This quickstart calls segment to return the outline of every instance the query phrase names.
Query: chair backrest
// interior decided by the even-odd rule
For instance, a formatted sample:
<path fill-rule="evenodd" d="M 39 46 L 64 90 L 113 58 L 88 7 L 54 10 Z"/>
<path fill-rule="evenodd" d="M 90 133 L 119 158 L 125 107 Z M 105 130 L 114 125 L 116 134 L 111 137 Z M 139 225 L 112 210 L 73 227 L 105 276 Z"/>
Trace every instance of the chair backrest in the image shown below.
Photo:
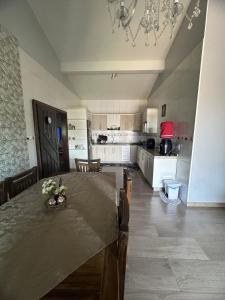
<path fill-rule="evenodd" d="M 127 259 L 128 235 L 129 229 L 129 205 L 125 190 L 121 188 L 120 193 L 119 218 L 118 216 L 119 222 L 119 228 L 118 249 L 118 266 L 119 288 L 119 300 L 124 300 L 125 278 Z"/>
<path fill-rule="evenodd" d="M 23 191 L 37 182 L 37 167 L 34 167 L 17 175 L 12 177 L 9 177 L 5 179 L 6 187 L 8 192 L 9 198 L 10 199 L 14 197 Z"/>
<path fill-rule="evenodd" d="M 129 204 L 131 204 L 132 196 L 132 178 L 131 178 L 127 169 L 124 169 L 124 187 L 128 200 Z"/>
<path fill-rule="evenodd" d="M 4 182 L 0 182 L 0 205 L 5 204 L 3 203 L 7 202 L 7 191 L 5 182 L 3 181 Z"/>
<path fill-rule="evenodd" d="M 75 159 L 75 163 L 77 172 L 99 172 L 100 170 L 100 159 L 90 160 L 79 159 Z"/>

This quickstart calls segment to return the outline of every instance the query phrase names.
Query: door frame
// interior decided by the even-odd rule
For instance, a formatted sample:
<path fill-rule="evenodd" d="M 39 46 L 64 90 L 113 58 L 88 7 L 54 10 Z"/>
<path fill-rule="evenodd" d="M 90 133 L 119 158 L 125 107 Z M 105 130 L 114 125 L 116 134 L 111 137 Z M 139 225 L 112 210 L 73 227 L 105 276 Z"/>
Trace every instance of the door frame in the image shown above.
<path fill-rule="evenodd" d="M 43 106 L 56 111 L 57 112 L 64 114 L 65 114 L 67 118 L 67 112 L 49 105 L 37 100 L 33 99 L 32 99 L 33 119 L 34 126 L 35 140 L 37 156 L 37 160 L 38 168 L 39 179 L 43 178 L 42 177 L 43 172 L 43 167 L 41 153 L 40 136 L 38 122 L 38 106 Z M 66 122 L 66 129 L 67 127 L 66 133 L 67 143 L 68 145 L 68 125 Z M 69 151 L 68 149 L 67 162 L 68 166 L 68 171 L 70 170 L 69 165 Z M 65 172 L 60 172 L 56 174 L 55 175 L 64 173 Z"/>

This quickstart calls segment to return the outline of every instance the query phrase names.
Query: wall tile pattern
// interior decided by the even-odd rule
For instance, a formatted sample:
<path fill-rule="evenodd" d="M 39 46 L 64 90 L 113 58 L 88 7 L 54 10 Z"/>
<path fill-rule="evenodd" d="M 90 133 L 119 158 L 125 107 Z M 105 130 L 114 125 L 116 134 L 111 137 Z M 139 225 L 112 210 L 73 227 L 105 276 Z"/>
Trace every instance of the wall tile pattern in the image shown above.
<path fill-rule="evenodd" d="M 14 175 L 28 168 L 29 169 L 27 144 L 26 139 L 26 130 L 24 110 L 23 95 L 19 55 L 19 51 L 17 39 L 2 26 L 0 24 L 0 181 L 6 177 Z"/>

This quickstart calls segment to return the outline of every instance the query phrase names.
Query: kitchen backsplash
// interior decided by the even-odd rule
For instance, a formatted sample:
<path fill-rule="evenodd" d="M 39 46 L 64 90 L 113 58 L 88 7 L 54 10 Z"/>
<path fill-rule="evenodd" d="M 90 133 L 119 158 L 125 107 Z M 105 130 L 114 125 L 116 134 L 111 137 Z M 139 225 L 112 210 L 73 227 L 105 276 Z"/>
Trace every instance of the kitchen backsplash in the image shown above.
<path fill-rule="evenodd" d="M 141 134 L 137 132 L 125 131 L 110 130 L 104 131 L 99 131 L 95 130 L 97 131 L 92 131 L 92 139 L 93 143 L 97 143 L 97 139 L 99 135 L 103 135 L 107 136 L 108 140 L 106 141 L 109 143 L 137 143 L 146 141 L 147 137 L 146 134 Z"/>

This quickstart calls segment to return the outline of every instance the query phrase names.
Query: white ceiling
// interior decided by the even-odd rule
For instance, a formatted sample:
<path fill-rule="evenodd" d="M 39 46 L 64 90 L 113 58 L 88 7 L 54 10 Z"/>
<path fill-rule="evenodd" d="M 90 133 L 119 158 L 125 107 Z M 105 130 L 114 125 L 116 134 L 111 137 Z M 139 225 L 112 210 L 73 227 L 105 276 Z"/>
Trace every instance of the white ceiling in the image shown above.
<path fill-rule="evenodd" d="M 169 37 L 169 32 L 165 32 L 156 47 L 152 44 L 149 48 L 144 46 L 144 40 L 142 36 L 139 39 L 135 48 L 124 41 L 124 34 L 118 32 L 112 35 L 112 31 L 109 14 L 108 15 L 106 0 L 38 0 L 27 0 L 31 7 L 57 55 L 62 65 L 72 66 L 75 64 L 80 66 L 80 70 L 71 68 L 70 73 L 77 72 L 68 76 L 74 87 L 82 99 L 88 97 L 91 99 L 96 99 L 102 95 L 107 99 L 113 99 L 113 97 L 120 99 L 124 97 L 132 99 L 142 99 L 142 97 L 147 97 L 154 82 L 156 76 L 137 75 L 134 69 L 131 74 L 121 75 L 118 79 L 117 86 L 117 90 L 114 89 L 115 84 L 107 81 L 107 76 L 100 74 L 96 76 L 96 72 L 100 71 L 96 66 L 95 73 L 87 74 L 78 74 L 82 69 L 82 63 L 87 67 L 86 62 L 95 62 L 97 67 L 99 62 L 106 62 L 110 61 L 112 65 L 118 61 L 123 62 L 123 65 L 127 64 L 126 71 L 129 67 L 131 61 L 141 62 L 164 61 L 172 42 Z M 141 15 L 143 0 L 139 0 L 138 9 L 136 13 L 138 22 Z M 185 7 L 188 7 L 190 0 L 184 0 Z M 182 20 L 180 17 L 176 32 Z M 103 86 L 104 84 L 104 92 L 99 93 Z M 150 68 L 147 73 L 153 73 Z M 149 84 L 145 83 L 149 80 Z"/>
<path fill-rule="evenodd" d="M 118 74 L 114 80 L 111 79 L 111 74 L 69 74 L 68 77 L 77 93 L 83 100 L 109 100 L 116 99 L 114 100 L 129 99 L 129 100 L 136 99 L 147 99 L 154 83 L 158 75 L 156 74 Z"/>

